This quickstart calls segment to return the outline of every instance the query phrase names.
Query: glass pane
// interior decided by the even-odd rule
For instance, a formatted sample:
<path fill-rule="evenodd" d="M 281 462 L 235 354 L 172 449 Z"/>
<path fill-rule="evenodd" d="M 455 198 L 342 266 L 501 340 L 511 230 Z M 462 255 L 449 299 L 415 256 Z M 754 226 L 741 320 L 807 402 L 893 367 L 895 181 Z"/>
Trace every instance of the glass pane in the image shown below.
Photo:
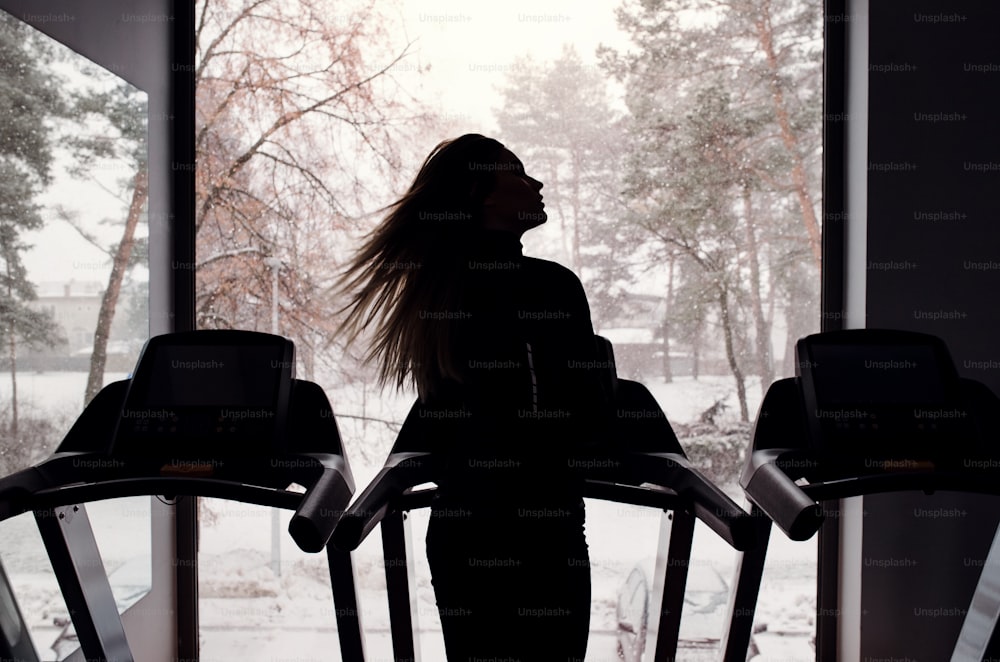
<path fill-rule="evenodd" d="M 68 609 L 64 602 L 47 556 L 33 516 L 27 513 L 0 523 L 0 535 L 3 542 L 0 548 L 0 560 L 9 579 L 13 595 L 40 660 L 60 660 L 78 646 L 74 642 L 68 641 L 66 636 L 71 628 Z"/>
<path fill-rule="evenodd" d="M 149 530 L 151 519 L 151 498 L 146 495 L 91 503 L 86 505 L 87 512 L 120 614 L 145 595 L 151 589 L 151 537 Z"/>
<path fill-rule="evenodd" d="M 147 94 L 10 15 L 0 11 L 0 79 L 5 90 L 0 117 L 0 205 L 4 267 L 0 321 L 3 349 L 0 353 L 0 475 L 6 475 L 42 460 L 52 453 L 86 404 L 103 385 L 127 376 L 148 333 L 146 237 Z M 76 648 L 67 614 L 31 514 L 0 524 L 0 554 L 42 659 L 60 659 Z M 150 588 L 149 498 L 93 504 L 91 520 L 120 609 L 124 609 Z"/>
<path fill-rule="evenodd" d="M 260 659 L 319 659 L 318 652 L 324 651 L 323 659 L 340 660 L 326 556 L 306 554 L 298 550 L 285 534 L 291 512 L 279 512 L 279 523 L 282 536 L 280 551 L 280 574 L 271 565 L 271 520 L 273 509 L 216 499 L 200 499 L 199 512 L 201 528 L 199 547 L 199 613 L 201 632 L 201 660 Z"/>
<path fill-rule="evenodd" d="M 331 399 L 360 489 L 379 468 L 416 393 L 377 389 L 374 371 L 335 336 L 337 310 L 347 302 L 331 289 L 336 277 L 390 204 L 406 190 L 424 157 L 438 141 L 472 131 L 498 137 L 543 184 L 548 222 L 523 236 L 524 253 L 563 264 L 579 275 L 588 296 L 595 330 L 614 342 L 619 377 L 643 381 L 664 409 L 692 462 L 742 504 L 738 475 L 762 393 L 773 380 L 794 374 L 794 340 L 819 330 L 819 245 L 823 4 L 817 0 L 567 3 L 526 0 L 484 5 L 449 0 L 338 4 L 338 11 L 316 11 L 313 3 L 301 0 L 249 11 L 250 3 L 205 3 L 198 18 L 197 316 L 203 328 L 240 328 L 281 333 L 297 343 L 299 376 L 320 383 Z M 640 583 L 660 537 L 655 519 L 637 526 L 635 545 L 621 545 L 619 506 L 590 501 L 587 528 L 593 563 L 592 659 L 614 659 L 621 634 L 615 615 L 623 596 Z M 692 593 L 683 624 L 682 659 L 697 659 L 717 648 L 725 613 L 715 602 L 731 585 L 734 555 L 699 525 L 692 560 Z M 766 575 L 758 619 L 772 635 L 808 639 L 801 624 L 778 616 L 815 602 L 815 545 L 774 543 L 783 590 L 775 594 Z M 424 559 L 422 512 L 411 517 L 425 656 L 439 650 L 440 633 Z M 357 554 L 362 596 L 382 604 L 378 543 L 369 539 Z M 261 515 L 254 573 L 274 572 L 266 534 L 270 520 Z M 365 630 L 371 647 L 387 646 L 386 623 L 373 615 Z M 224 517 L 211 516 L 202 531 L 222 536 Z M 242 539 L 218 540 L 218 551 L 242 548 Z M 280 587 L 292 569 L 282 555 Z M 805 648 L 786 659 L 813 659 Z M 324 594 L 312 613 L 330 607 Z M 217 580 L 202 571 L 203 588 Z"/>

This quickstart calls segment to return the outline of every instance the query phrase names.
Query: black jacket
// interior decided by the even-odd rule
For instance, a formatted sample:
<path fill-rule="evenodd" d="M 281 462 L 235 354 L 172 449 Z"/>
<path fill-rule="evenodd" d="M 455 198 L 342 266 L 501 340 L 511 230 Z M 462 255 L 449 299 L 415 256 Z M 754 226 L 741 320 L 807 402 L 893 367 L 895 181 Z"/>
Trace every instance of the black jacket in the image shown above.
<path fill-rule="evenodd" d="M 609 369 L 598 361 L 589 307 L 581 282 L 572 271 L 556 263 L 523 256 L 520 243 L 513 234 L 483 231 L 467 264 L 462 268 L 463 296 L 460 311 L 453 311 L 455 350 L 463 376 L 462 383 L 450 380 L 441 385 L 430 408 L 449 413 L 440 429 L 451 464 L 442 488 L 487 494 L 514 481 L 528 494 L 538 491 L 560 492 L 580 484 L 572 458 L 604 441 L 610 412 L 600 372 Z"/>

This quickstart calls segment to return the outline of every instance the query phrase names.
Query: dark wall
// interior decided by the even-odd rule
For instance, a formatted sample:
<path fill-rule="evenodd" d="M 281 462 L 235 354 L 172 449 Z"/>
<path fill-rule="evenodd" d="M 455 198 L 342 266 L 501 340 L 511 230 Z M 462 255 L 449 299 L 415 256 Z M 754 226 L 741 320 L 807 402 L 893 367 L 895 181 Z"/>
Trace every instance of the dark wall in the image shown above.
<path fill-rule="evenodd" d="M 938 335 L 948 343 L 961 375 L 982 381 L 1000 394 L 1000 38 L 1000 4 L 949 0 L 907 2 L 872 0 L 870 10 L 867 326 L 908 329 Z M 861 659 L 907 659 L 913 662 L 949 659 L 997 525 L 1000 499 L 952 494 L 884 495 L 864 498 Z"/>
<path fill-rule="evenodd" d="M 73 0 L 0 0 L 0 8 L 61 42 L 148 93 L 148 168 L 149 194 L 147 216 L 149 223 L 149 326 L 151 335 L 194 328 L 194 269 L 172 267 L 194 263 L 194 6 L 189 0 L 103 0 L 92 2 Z M 171 506 L 153 502 L 152 533 L 153 560 L 151 592 L 121 615 L 136 659 L 198 659 L 197 580 L 197 500 L 188 499 Z M 157 614 L 167 615 L 151 624 L 149 614 Z"/>

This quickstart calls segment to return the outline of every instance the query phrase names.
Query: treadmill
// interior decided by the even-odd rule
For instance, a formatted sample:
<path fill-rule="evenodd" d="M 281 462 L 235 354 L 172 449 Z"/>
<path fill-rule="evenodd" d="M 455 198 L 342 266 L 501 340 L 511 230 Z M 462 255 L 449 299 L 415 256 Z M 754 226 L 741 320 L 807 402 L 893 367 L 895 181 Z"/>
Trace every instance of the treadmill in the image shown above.
<path fill-rule="evenodd" d="M 736 550 L 750 550 L 756 543 L 756 529 L 750 516 L 690 464 L 658 403 L 641 383 L 616 378 L 611 342 L 596 335 L 602 364 L 611 366 L 606 375 L 608 392 L 613 394 L 616 439 L 604 450 L 572 458 L 585 476 L 585 497 L 662 509 L 662 518 L 669 519 L 667 551 L 657 556 L 651 602 L 660 606 L 648 627 L 644 660 L 659 662 L 675 659 L 695 522 L 699 518 Z M 408 511 L 429 506 L 436 488 L 426 486 L 439 476 L 447 458 L 435 447 L 433 422 L 442 418 L 417 401 L 412 407 L 383 468 L 354 502 L 337 525 L 330 544 L 345 552 L 356 549 L 378 524 L 381 528 L 392 643 L 396 662 L 419 660 L 414 618 L 412 567 L 407 558 L 408 538 L 404 520 Z"/>
<path fill-rule="evenodd" d="M 799 340 L 796 347 L 796 376 L 773 382 L 762 401 L 753 432 L 752 444 L 740 481 L 751 503 L 751 514 L 758 523 L 759 546 L 740 555 L 722 657 L 725 662 L 745 662 L 772 521 L 792 540 L 805 541 L 817 534 L 826 516 L 820 503 L 861 495 L 914 490 L 929 492 L 944 490 L 1000 495 L 1000 463 L 991 442 L 997 428 L 1000 401 L 983 383 L 959 377 L 945 343 L 935 336 L 914 332 L 877 329 L 858 329 L 815 334 Z M 822 639 L 825 628 L 818 628 L 816 645 L 817 659 L 833 647 Z M 983 639 L 981 626 L 976 637 Z"/>
<path fill-rule="evenodd" d="M 131 378 L 106 385 L 82 413 L 51 457 L 35 465 L 0 479 L 0 521 L 32 510 L 73 622 L 83 656 L 89 661 L 130 662 L 133 658 L 83 503 L 136 495 L 207 496 L 294 510 L 288 532 L 302 550 L 313 553 L 327 550 L 341 648 L 344 660 L 365 659 L 351 557 L 325 545 L 354 492 L 354 482 L 330 404 L 319 385 L 294 378 L 294 344 L 283 337 L 250 331 L 204 330 L 155 336 L 146 342 Z M 0 566 L 0 658 L 37 662 L 37 657 L 5 574 Z"/>

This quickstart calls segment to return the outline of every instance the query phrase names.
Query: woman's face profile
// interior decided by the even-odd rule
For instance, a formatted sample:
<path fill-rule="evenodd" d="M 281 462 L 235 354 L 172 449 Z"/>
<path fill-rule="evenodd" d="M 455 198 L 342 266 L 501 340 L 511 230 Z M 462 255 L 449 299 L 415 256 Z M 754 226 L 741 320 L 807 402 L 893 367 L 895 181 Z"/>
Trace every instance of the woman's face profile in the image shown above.
<path fill-rule="evenodd" d="M 527 175 L 521 162 L 513 153 L 504 148 L 500 153 L 495 163 L 485 165 L 494 167 L 495 177 L 495 184 L 492 191 L 485 199 L 483 205 L 483 228 L 515 233 L 519 236 L 526 231 L 543 224 L 547 219 L 540 191 L 543 186 L 541 182 Z"/>

